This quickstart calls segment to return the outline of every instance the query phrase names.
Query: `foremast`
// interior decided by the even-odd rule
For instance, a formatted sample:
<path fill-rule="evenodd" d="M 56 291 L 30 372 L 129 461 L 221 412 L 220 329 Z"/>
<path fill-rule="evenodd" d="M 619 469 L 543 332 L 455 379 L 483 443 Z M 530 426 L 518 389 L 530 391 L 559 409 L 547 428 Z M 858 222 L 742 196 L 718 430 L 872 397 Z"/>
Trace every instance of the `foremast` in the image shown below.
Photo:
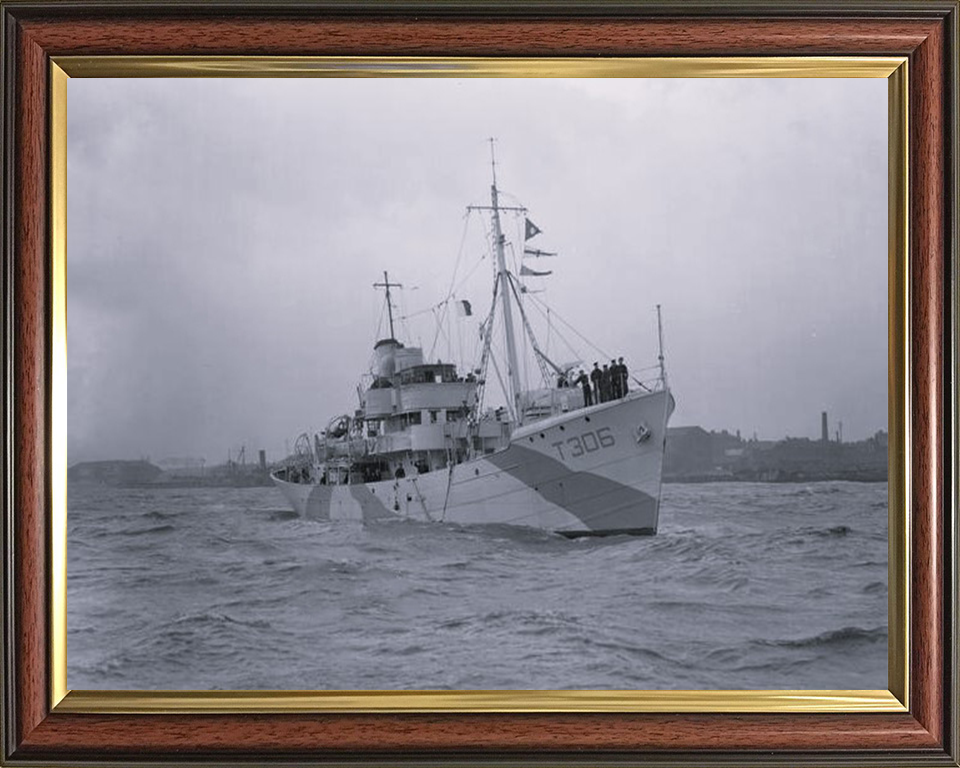
<path fill-rule="evenodd" d="M 491 194 L 491 208 L 493 221 L 499 285 L 501 297 L 507 355 L 510 403 L 516 425 L 522 424 L 522 410 L 519 403 L 521 391 L 518 361 L 514 331 L 511 301 L 512 288 L 510 284 L 510 275 L 507 269 L 505 255 L 505 237 L 502 231 L 500 216 L 499 195 L 496 182 L 496 166 L 494 150 L 494 140 L 490 138 L 492 175 Z"/>

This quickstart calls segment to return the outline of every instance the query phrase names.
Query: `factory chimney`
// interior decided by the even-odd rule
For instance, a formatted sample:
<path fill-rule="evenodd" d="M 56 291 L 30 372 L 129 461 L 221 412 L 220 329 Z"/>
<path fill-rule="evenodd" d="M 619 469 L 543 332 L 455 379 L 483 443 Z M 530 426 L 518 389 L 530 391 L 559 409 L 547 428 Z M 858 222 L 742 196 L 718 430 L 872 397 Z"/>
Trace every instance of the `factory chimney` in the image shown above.
<path fill-rule="evenodd" d="M 828 427 L 828 416 L 826 411 L 823 411 L 821 415 L 821 441 L 824 443 L 828 442 L 829 438 Z"/>

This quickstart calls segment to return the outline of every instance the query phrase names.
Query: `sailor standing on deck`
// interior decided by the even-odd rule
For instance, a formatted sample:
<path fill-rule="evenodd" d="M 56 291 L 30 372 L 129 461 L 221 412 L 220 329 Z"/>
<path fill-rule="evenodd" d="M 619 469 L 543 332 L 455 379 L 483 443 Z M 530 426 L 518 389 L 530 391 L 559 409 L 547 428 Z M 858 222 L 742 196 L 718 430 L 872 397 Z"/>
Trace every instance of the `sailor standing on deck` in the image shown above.
<path fill-rule="evenodd" d="M 601 372 L 600 387 L 601 385 L 601 402 L 606 402 L 612 399 L 611 372 L 609 366 L 605 364 Z"/>
<path fill-rule="evenodd" d="M 590 380 L 584 371 L 580 369 L 579 374 L 575 382 L 577 385 L 581 386 L 583 393 L 584 407 L 588 407 L 592 405 L 593 401 L 590 383 Z"/>
<path fill-rule="evenodd" d="M 603 402 L 602 397 L 602 386 L 601 388 L 602 373 L 598 366 L 598 362 L 594 362 L 594 367 L 590 374 L 590 379 L 592 383 L 592 389 L 595 396 L 595 401 L 598 403 Z"/>
<path fill-rule="evenodd" d="M 618 366 L 620 382 L 620 387 L 621 397 L 625 397 L 629 390 L 629 374 L 627 366 L 625 365 L 623 357 L 619 357 Z"/>
<path fill-rule="evenodd" d="M 610 375 L 611 399 L 620 399 L 622 395 L 621 392 L 619 368 L 615 359 L 612 359 L 610 365 Z"/>

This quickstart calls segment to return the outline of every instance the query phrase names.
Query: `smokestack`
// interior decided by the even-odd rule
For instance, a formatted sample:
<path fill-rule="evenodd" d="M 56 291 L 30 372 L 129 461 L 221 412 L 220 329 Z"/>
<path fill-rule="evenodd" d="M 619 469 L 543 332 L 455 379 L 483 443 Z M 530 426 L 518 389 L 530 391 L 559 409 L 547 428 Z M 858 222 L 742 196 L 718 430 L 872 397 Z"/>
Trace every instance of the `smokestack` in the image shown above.
<path fill-rule="evenodd" d="M 829 441 L 828 424 L 828 416 L 826 411 L 823 411 L 821 415 L 821 441 L 825 443 Z"/>
<path fill-rule="evenodd" d="M 259 449 L 259 463 L 261 471 L 266 471 L 266 454 L 264 449 Z"/>

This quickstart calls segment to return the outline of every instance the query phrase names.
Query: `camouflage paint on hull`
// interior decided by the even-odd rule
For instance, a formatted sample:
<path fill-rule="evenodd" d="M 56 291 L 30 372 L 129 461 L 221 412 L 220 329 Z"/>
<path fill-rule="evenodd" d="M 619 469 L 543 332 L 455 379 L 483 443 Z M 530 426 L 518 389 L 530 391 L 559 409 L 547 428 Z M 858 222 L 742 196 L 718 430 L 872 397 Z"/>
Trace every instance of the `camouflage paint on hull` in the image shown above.
<path fill-rule="evenodd" d="M 459 524 L 509 524 L 556 531 L 569 536 L 657 532 L 661 475 L 666 425 L 674 403 L 667 389 L 650 393 L 633 393 L 625 399 L 577 410 L 517 429 L 506 449 L 444 469 L 408 478 L 338 486 L 294 483 L 272 478 L 296 511 L 308 519 L 369 521 L 396 517 Z"/>

